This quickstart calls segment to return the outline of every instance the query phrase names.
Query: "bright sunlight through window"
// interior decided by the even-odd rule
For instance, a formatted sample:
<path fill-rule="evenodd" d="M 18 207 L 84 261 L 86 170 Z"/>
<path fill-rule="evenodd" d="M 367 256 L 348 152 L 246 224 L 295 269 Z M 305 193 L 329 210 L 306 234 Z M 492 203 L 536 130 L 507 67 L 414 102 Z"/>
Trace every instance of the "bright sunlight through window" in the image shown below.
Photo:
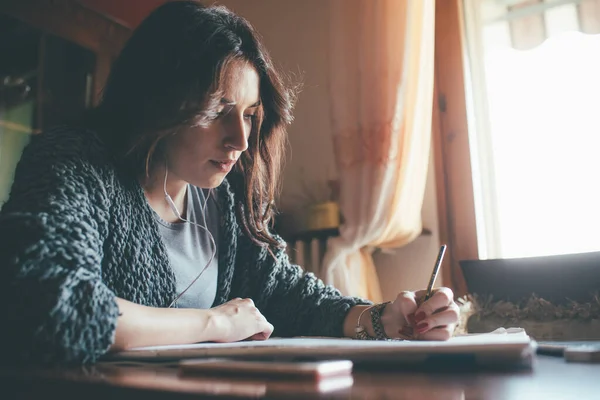
<path fill-rule="evenodd" d="M 577 32 L 568 32 L 550 38 L 537 48 L 527 51 L 507 49 L 489 54 L 485 59 L 491 136 L 495 166 L 500 248 L 502 257 L 546 255 L 600 250 L 600 35 L 587 35 Z"/>
<path fill-rule="evenodd" d="M 482 205 L 478 214 L 478 234 L 485 247 L 484 258 L 504 258 L 600 251 L 600 35 L 586 34 L 570 29 L 551 35 L 540 44 L 526 50 L 514 48 L 515 31 L 509 31 L 510 18 L 506 22 L 491 24 L 480 30 L 479 53 L 472 50 L 478 47 L 471 45 L 469 57 L 480 57 L 469 65 L 474 77 L 470 84 L 475 118 L 486 119 L 477 124 L 474 162 L 474 187 Z M 546 18 L 546 32 L 551 31 L 554 23 L 569 22 Z M 568 13 L 555 14 L 560 18 Z M 486 104 L 485 110 L 477 102 Z"/>

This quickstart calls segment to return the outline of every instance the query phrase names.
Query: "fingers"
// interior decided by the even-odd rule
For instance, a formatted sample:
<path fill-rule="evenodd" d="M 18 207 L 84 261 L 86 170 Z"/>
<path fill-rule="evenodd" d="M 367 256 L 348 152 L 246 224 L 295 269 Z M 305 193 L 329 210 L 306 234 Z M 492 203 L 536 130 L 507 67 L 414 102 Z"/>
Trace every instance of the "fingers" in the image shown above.
<path fill-rule="evenodd" d="M 270 323 L 269 323 L 265 317 L 258 309 L 250 298 L 245 298 L 240 300 L 241 303 L 250 308 L 251 308 L 251 312 L 255 315 L 256 319 L 256 325 L 255 329 L 256 333 L 252 335 L 249 339 L 252 340 L 265 340 L 269 338 L 274 330 L 274 326 Z"/>
<path fill-rule="evenodd" d="M 257 332 L 248 339 L 251 340 L 265 340 L 270 337 L 274 330 L 274 326 L 266 320 L 266 319 L 263 315 L 259 313 L 256 318 L 257 324 L 256 330 Z"/>
<path fill-rule="evenodd" d="M 423 321 L 428 323 L 432 329 L 439 327 L 457 323 L 459 319 L 460 310 L 456 304 L 451 304 L 445 311 L 439 312 L 434 314 L 430 317 Z"/>
<path fill-rule="evenodd" d="M 274 330 L 274 326 L 270 323 L 267 322 L 267 326 L 264 331 L 263 329 L 262 335 L 263 335 L 265 340 L 269 338 L 272 334 Z"/>
<path fill-rule="evenodd" d="M 252 299 L 248 298 L 240 298 L 238 297 L 231 300 L 229 301 L 239 303 L 249 306 L 253 307 L 255 305 Z"/>
<path fill-rule="evenodd" d="M 269 338 L 274 330 L 274 326 L 268 322 L 264 315 L 255 307 L 253 301 L 250 299 L 245 299 L 241 301 L 243 301 L 252 307 L 252 311 L 256 317 L 256 323 L 257 321 L 256 329 L 256 333 L 250 338 L 255 338 L 252 340 L 265 340 Z"/>
<path fill-rule="evenodd" d="M 248 298 L 241 298 L 237 297 L 237 298 L 232 299 L 226 303 L 220 306 L 227 306 L 232 307 L 232 310 L 237 313 L 250 311 L 255 313 L 259 312 L 254 303 L 252 299 Z"/>
<path fill-rule="evenodd" d="M 433 341 L 436 340 L 443 341 L 447 340 L 451 338 L 455 328 L 454 324 L 446 326 L 433 329 L 425 333 L 419 335 L 418 340 L 429 340 Z"/>
<path fill-rule="evenodd" d="M 419 322 L 416 326 L 415 330 L 417 334 L 424 334 L 429 331 L 450 326 L 454 326 L 458 322 L 459 318 L 459 307 L 455 304 L 451 304 L 453 305 L 448 306 L 446 310 L 436 313 L 429 317 Z"/>
<path fill-rule="evenodd" d="M 417 303 L 414 293 L 409 291 L 405 291 L 398 294 L 397 298 L 390 304 L 386 306 L 381 317 L 386 336 L 392 338 L 404 338 L 404 339 L 412 337 L 413 331 L 409 317 L 409 315 L 414 315 L 414 313 L 417 308 Z"/>
<path fill-rule="evenodd" d="M 415 330 L 419 337 L 426 340 L 446 340 L 452 335 L 455 325 L 459 320 L 460 310 L 453 300 L 453 294 L 451 290 L 447 288 L 439 288 L 429 300 L 420 305 L 415 316 L 416 325 Z"/>
<path fill-rule="evenodd" d="M 253 335 L 248 339 L 250 340 L 267 340 L 272 334 L 274 330 L 274 326 L 265 320 L 266 324 L 262 332 L 259 332 Z"/>
<path fill-rule="evenodd" d="M 436 312 L 444 309 L 454 303 L 454 296 L 452 290 L 448 288 L 438 288 L 434 293 L 429 300 L 426 301 L 419 306 L 415 316 L 416 316 L 417 322 L 424 319 L 422 314 L 423 312 L 425 317 L 429 317 Z"/>
<path fill-rule="evenodd" d="M 215 324 L 219 331 L 218 342 L 230 342 L 242 340 L 266 340 L 271 336 L 274 330 L 274 326 L 270 323 L 256 306 L 253 300 L 249 298 L 241 298 L 237 297 L 232 299 L 225 303 L 215 307 Z"/>
<path fill-rule="evenodd" d="M 405 319 L 404 324 L 411 324 L 415 321 L 410 320 L 413 315 L 417 309 L 417 300 L 414 292 L 406 291 L 402 291 L 397 297 L 393 304 L 400 313 Z"/>
<path fill-rule="evenodd" d="M 261 332 L 255 334 L 246 340 L 258 341 L 262 341 L 267 339 L 269 337 L 265 337 L 265 334 Z"/>

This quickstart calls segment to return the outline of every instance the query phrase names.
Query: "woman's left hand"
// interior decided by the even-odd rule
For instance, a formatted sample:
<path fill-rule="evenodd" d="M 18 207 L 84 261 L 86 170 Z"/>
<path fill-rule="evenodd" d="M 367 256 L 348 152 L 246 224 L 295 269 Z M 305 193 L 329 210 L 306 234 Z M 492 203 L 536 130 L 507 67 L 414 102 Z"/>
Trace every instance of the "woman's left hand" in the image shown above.
<path fill-rule="evenodd" d="M 400 293 L 395 300 L 387 305 L 382 313 L 381 320 L 387 336 L 391 338 L 398 338 L 424 340 L 448 340 L 453 334 L 459 319 L 460 310 L 453 298 L 453 292 L 448 288 L 440 288 L 435 290 L 429 300 L 422 302 L 427 292 L 423 290 L 415 292 L 405 291 Z"/>

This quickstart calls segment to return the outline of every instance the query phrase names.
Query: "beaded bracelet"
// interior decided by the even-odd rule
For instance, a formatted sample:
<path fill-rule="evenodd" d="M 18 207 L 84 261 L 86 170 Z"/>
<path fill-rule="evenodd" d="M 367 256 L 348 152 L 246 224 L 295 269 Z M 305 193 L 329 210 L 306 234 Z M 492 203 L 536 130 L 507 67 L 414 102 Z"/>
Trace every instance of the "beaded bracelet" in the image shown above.
<path fill-rule="evenodd" d="M 385 329 L 383 325 L 381 320 L 381 316 L 385 308 L 390 302 L 385 302 L 373 307 L 371 311 L 370 310 L 373 329 L 378 340 L 384 340 L 391 339 L 385 334 Z"/>
<path fill-rule="evenodd" d="M 358 318 L 357 325 L 355 329 L 355 338 L 361 340 L 392 340 L 385 335 L 385 330 L 382 324 L 381 319 L 381 315 L 387 304 L 391 302 L 382 303 L 368 307 L 361 312 Z M 376 335 L 375 337 L 370 336 L 364 326 L 360 324 L 361 319 L 363 314 L 370 309 L 371 318 L 373 329 Z"/>

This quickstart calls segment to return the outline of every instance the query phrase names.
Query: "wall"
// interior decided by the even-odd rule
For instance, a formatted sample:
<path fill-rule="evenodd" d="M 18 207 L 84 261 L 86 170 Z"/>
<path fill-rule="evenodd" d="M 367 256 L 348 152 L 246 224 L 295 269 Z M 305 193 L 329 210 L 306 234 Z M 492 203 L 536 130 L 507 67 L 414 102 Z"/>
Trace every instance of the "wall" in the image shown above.
<path fill-rule="evenodd" d="M 292 151 L 284 172 L 284 184 L 281 202 L 283 210 L 300 214 L 296 206 L 303 180 L 310 185 L 322 181 L 328 174 L 333 161 L 333 151 L 331 141 L 328 99 L 328 23 L 330 12 L 327 1 L 317 0 L 289 1 L 273 0 L 223 0 L 219 2 L 248 19 L 262 36 L 276 64 L 281 66 L 283 70 L 302 74 L 305 89 L 300 93 L 295 113 L 296 119 L 289 132 Z M 423 210 L 423 222 L 425 227 L 433 231 L 432 236 L 422 236 L 410 244 L 389 254 L 377 253 L 375 259 L 385 299 L 393 299 L 398 291 L 422 288 L 426 286 L 439 249 L 437 210 L 433 161 L 430 166 Z M 439 275 L 438 284 L 442 282 Z"/>
<path fill-rule="evenodd" d="M 317 192 L 316 183 L 322 183 L 334 164 L 329 125 L 328 80 L 328 2 L 319 0 L 290 1 L 272 0 L 224 0 L 219 2 L 248 19 L 263 37 L 264 42 L 276 65 L 293 79 L 302 83 L 302 87 L 294 113 L 295 121 L 289 129 L 289 146 L 284 177 L 284 183 L 280 206 L 283 212 L 296 218 L 286 222 L 300 229 L 301 209 L 306 200 L 306 187 Z"/>

